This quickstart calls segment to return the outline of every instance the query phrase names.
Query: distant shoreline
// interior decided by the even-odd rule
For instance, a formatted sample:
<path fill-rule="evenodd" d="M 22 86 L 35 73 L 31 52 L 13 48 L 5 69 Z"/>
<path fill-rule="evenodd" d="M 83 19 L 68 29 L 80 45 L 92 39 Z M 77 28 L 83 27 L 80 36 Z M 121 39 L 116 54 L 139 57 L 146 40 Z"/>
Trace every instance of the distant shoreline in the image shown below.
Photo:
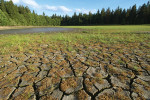
<path fill-rule="evenodd" d="M 61 27 L 59 26 L 0 26 L 0 30 L 15 29 L 21 29 L 28 28 L 32 28 L 45 27 Z"/>

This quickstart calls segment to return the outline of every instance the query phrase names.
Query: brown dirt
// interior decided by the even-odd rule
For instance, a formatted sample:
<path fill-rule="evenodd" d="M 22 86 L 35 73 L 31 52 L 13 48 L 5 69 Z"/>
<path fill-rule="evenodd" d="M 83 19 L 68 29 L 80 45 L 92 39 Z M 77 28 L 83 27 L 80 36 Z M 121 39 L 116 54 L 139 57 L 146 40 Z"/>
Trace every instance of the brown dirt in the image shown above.
<path fill-rule="evenodd" d="M 64 49 L 62 44 L 57 44 L 60 48 L 41 47 L 38 51 L 35 47 L 33 53 L 23 52 L 19 54 L 15 54 L 1 55 L 0 58 L 0 99 L 10 99 L 19 100 L 24 99 L 29 100 L 27 99 L 48 100 L 46 99 L 52 100 L 75 99 L 84 100 L 82 99 L 91 100 L 136 100 L 140 99 L 142 100 L 146 99 L 150 99 L 150 93 L 149 95 L 150 87 L 150 70 L 149 47 L 145 46 L 146 44 L 137 43 L 121 44 L 116 44 L 108 45 L 100 43 L 91 43 L 91 45 L 76 44 L 73 51 L 68 51 Z M 54 43 L 50 45 L 55 45 Z"/>

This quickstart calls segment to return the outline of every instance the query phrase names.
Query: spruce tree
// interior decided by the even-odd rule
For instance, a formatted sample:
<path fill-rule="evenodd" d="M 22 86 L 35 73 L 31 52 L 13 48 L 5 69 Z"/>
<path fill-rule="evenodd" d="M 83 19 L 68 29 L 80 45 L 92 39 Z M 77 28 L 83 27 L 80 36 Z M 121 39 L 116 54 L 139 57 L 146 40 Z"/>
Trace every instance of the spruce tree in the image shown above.
<path fill-rule="evenodd" d="M 135 24 L 136 20 L 136 15 L 137 17 L 136 13 L 137 9 L 136 11 L 136 5 L 135 5 L 133 6 L 132 6 L 129 16 L 129 20 L 130 18 L 129 23 L 131 24 Z"/>
<path fill-rule="evenodd" d="M 97 13 L 96 14 L 96 24 L 100 24 L 101 20 L 100 10 L 98 9 Z"/>
<path fill-rule="evenodd" d="M 10 24 L 9 21 L 9 20 L 5 14 L 5 13 L 2 12 L 0 8 L 0 26 L 5 26 Z"/>
<path fill-rule="evenodd" d="M 101 24 L 105 24 L 104 21 L 106 13 L 105 14 L 105 10 L 104 7 L 101 11 Z"/>
<path fill-rule="evenodd" d="M 110 8 L 109 7 L 106 11 L 105 24 L 110 24 L 110 20 L 111 14 Z"/>
<path fill-rule="evenodd" d="M 0 8 L 4 13 L 6 10 L 5 4 L 4 0 L 0 0 Z"/>

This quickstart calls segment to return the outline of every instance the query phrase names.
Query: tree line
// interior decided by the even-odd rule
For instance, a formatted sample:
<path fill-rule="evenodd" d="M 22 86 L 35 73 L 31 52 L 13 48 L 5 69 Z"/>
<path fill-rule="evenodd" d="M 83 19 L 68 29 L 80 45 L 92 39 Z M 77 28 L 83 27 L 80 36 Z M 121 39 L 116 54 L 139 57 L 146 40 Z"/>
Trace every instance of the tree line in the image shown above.
<path fill-rule="evenodd" d="M 106 9 L 103 8 L 101 11 L 99 9 L 96 13 L 92 14 L 90 11 L 89 14 L 83 14 L 81 13 L 77 14 L 76 12 L 71 16 L 66 15 L 62 17 L 55 14 L 54 14 L 51 16 L 46 16 L 44 12 L 43 11 L 43 15 L 40 15 L 36 14 L 34 10 L 31 13 L 31 11 L 27 6 L 25 7 L 20 5 L 20 6 L 13 4 L 12 0 L 8 1 L 0 0 L 0 24 L 1 26 L 16 25 L 22 25 L 27 26 L 25 25 L 40 26 L 51 26 L 70 25 L 104 25 L 123 24 L 121 25 L 130 24 L 150 24 L 150 2 L 146 3 L 148 4 L 143 4 L 142 6 L 138 7 L 135 5 L 134 5 L 128 9 L 123 9 L 119 7 L 115 10 L 111 10 L 110 8 Z"/>
<path fill-rule="evenodd" d="M 27 25 L 40 26 L 48 26 L 46 25 L 56 26 L 61 24 L 61 17 L 59 16 L 53 15 L 52 17 L 46 16 L 44 12 L 43 11 L 43 15 L 39 15 L 34 12 L 36 11 L 31 12 L 29 8 L 26 5 L 26 7 L 19 5 L 21 6 L 14 5 L 12 1 L 13 0 L 7 1 L 9 2 L 2 0 L 0 0 L 0 24 L 1 26 L 14 25 L 25 25 L 23 26 Z"/>
<path fill-rule="evenodd" d="M 62 23 L 60 24 L 65 25 L 105 25 L 122 24 L 122 25 L 129 24 L 150 24 L 150 2 L 146 3 L 148 4 L 143 4 L 143 5 L 137 8 L 137 7 L 138 6 L 134 5 L 128 9 L 123 9 L 119 7 L 115 10 L 111 10 L 110 8 L 106 9 L 103 8 L 101 11 L 99 10 L 96 12 L 98 13 L 92 14 L 90 11 L 89 14 L 85 14 L 79 13 L 78 16 L 75 12 L 74 15 L 71 17 L 67 16 L 67 15 L 63 17 L 62 18 Z"/>

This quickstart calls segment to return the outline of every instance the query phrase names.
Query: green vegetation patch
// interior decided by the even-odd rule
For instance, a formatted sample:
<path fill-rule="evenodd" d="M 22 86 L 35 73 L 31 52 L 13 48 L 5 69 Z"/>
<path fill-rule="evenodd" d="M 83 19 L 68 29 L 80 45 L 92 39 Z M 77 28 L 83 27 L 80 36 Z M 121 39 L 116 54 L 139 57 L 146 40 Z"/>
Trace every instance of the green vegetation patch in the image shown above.
<path fill-rule="evenodd" d="M 150 45 L 149 41 L 150 39 L 150 35 L 147 33 L 140 33 L 141 32 L 150 30 L 150 28 L 148 29 L 149 26 L 137 26 L 138 31 L 139 33 L 137 33 L 136 26 L 97 26 L 85 26 L 81 27 L 80 25 L 79 27 L 73 26 L 70 28 L 89 28 L 89 30 L 86 30 L 86 33 L 81 30 L 82 31 L 76 32 L 72 32 L 58 33 L 54 33 L 50 34 L 44 33 L 24 34 L 2 35 L 0 35 L 0 54 L 2 54 L 12 52 L 23 52 L 31 50 L 31 52 L 33 48 L 38 48 L 40 51 L 40 45 L 45 44 L 51 45 L 51 47 L 56 48 L 56 47 L 59 48 L 57 44 L 60 44 L 64 46 L 64 48 L 68 49 L 70 51 L 74 50 L 73 49 L 73 45 L 76 44 L 89 44 L 100 43 L 109 44 L 124 43 L 124 44 L 140 42 L 146 42 L 149 47 Z M 110 29 L 117 30 L 113 32 L 109 31 Z M 117 28 L 117 27 L 118 27 L 118 31 Z M 141 27 L 143 28 L 138 28 Z M 100 31 L 103 30 L 102 32 Z M 118 32 L 121 31 L 120 33 Z M 128 32 L 131 31 L 133 32 Z M 91 30 L 92 28 L 92 32 Z"/>

